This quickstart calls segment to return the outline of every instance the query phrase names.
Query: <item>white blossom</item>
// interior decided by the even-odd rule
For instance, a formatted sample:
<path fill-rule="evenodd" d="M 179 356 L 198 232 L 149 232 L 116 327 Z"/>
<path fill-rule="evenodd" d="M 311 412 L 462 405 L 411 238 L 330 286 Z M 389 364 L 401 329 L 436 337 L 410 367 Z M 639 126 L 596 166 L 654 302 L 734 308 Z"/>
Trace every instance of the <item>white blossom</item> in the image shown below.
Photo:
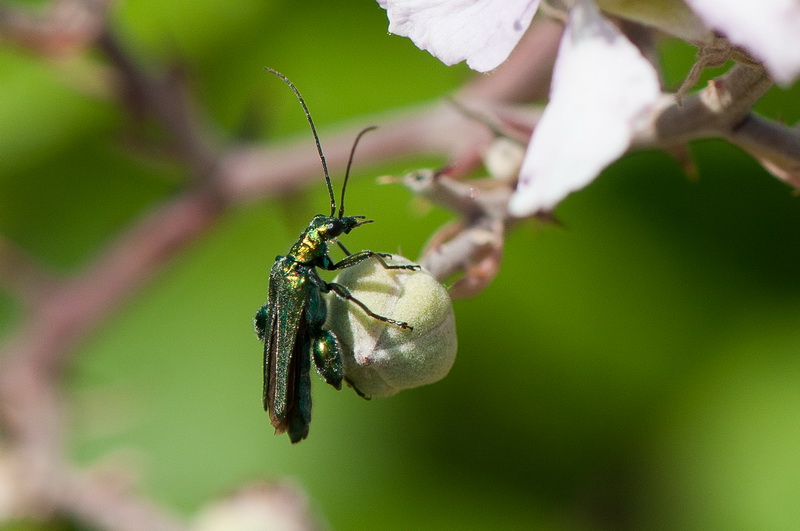
<path fill-rule="evenodd" d="M 626 151 L 636 130 L 660 96 L 660 87 L 656 71 L 633 44 L 613 25 L 603 18 L 590 0 L 578 0 L 571 10 L 554 69 L 550 100 L 535 130 L 524 159 L 517 190 L 511 199 L 510 210 L 513 215 L 521 217 L 552 208 L 569 193 L 588 184 L 607 166 Z"/>
<path fill-rule="evenodd" d="M 428 51 L 448 66 L 465 60 L 473 70 L 484 72 L 494 69 L 506 59 L 528 27 L 539 5 L 539 0 L 379 0 L 380 5 L 385 8 L 390 22 L 389 32 L 408 37 L 420 48 Z"/>

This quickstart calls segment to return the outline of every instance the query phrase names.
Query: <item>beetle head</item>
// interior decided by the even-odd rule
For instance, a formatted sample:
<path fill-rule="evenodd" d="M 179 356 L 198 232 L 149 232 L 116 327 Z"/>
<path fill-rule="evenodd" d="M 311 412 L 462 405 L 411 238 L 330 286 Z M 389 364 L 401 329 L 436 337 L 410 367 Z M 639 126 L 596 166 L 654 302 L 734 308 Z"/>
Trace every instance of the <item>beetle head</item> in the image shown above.
<path fill-rule="evenodd" d="M 373 220 L 368 220 L 363 216 L 355 216 L 333 217 L 319 214 L 312 221 L 312 225 L 323 239 L 328 240 L 335 238 L 343 234 L 348 234 L 352 229 L 365 224 L 373 222 Z"/>

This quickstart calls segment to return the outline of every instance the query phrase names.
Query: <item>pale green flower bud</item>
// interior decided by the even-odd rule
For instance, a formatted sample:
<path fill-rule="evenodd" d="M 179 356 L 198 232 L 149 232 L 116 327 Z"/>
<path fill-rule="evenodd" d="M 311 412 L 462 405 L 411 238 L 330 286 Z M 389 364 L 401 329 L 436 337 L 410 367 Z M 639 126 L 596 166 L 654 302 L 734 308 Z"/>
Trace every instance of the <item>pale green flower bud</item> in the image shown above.
<path fill-rule="evenodd" d="M 393 395 L 402 390 L 432 383 L 441 379 L 448 373 L 455 359 L 457 344 L 454 315 L 450 298 L 444 287 L 426 270 L 387 270 L 374 258 L 355 266 L 342 270 L 334 281 L 347 287 L 355 297 L 376 314 L 407 323 L 413 330 L 406 329 L 371 317 L 355 304 L 332 293 L 328 295 L 328 316 L 327 325 L 338 337 L 342 346 L 345 377 L 360 393 L 367 396 L 384 397 Z M 412 264 L 406 258 L 396 256 L 386 261 L 390 264 Z"/>

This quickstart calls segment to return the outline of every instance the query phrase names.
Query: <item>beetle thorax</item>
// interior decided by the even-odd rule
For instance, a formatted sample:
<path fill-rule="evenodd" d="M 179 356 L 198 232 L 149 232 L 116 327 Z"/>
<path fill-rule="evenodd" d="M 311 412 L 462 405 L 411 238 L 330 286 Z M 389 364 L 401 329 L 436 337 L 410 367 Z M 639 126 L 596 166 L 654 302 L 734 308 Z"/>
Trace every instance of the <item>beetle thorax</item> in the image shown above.
<path fill-rule="evenodd" d="M 340 234 L 342 230 L 338 230 L 340 225 L 338 218 L 321 215 L 317 215 L 312 220 L 309 225 L 300 236 L 298 240 L 292 247 L 289 254 L 298 262 L 310 262 L 326 254 L 328 249 L 327 242 Z"/>
<path fill-rule="evenodd" d="M 310 262 L 327 254 L 328 243 L 343 234 L 348 234 L 352 229 L 370 221 L 365 221 L 363 216 L 349 216 L 341 217 L 327 216 L 319 214 L 314 217 L 308 226 L 300 236 L 298 242 L 294 244 L 290 251 L 290 255 L 298 262 Z"/>

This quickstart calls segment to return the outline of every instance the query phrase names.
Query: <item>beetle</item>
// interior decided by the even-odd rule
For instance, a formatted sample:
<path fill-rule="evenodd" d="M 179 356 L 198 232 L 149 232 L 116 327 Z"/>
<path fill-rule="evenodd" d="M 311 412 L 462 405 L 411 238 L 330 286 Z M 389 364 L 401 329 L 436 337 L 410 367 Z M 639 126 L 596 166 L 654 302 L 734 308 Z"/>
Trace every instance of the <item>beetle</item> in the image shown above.
<path fill-rule="evenodd" d="M 327 307 L 324 294 L 332 293 L 358 306 L 370 317 L 407 330 L 414 329 L 410 324 L 374 313 L 343 285 L 323 280 L 316 269 L 332 271 L 348 268 L 371 258 L 377 259 L 385 269 L 419 270 L 420 265 L 390 265 L 385 260 L 390 254 L 364 250 L 351 254 L 337 238 L 371 221 L 362 216 L 344 216 L 345 191 L 356 147 L 362 136 L 376 127 L 368 127 L 357 135 L 350 154 L 337 212 L 337 207 L 321 144 L 309 111 L 298 89 L 286 76 L 270 68 L 265 69 L 283 80 L 294 92 L 303 109 L 314 136 L 330 199 L 331 215 L 316 214 L 285 256 L 278 256 L 270 271 L 267 302 L 255 314 L 254 325 L 257 336 L 264 344 L 264 374 L 263 405 L 277 434 L 287 432 L 292 444 L 307 438 L 311 416 L 311 392 L 310 369 L 312 357 L 318 372 L 326 382 L 339 390 L 343 379 L 342 348 L 336 333 L 323 327 L 327 317 Z M 347 256 L 335 263 L 328 253 L 330 243 L 336 243 Z"/>

